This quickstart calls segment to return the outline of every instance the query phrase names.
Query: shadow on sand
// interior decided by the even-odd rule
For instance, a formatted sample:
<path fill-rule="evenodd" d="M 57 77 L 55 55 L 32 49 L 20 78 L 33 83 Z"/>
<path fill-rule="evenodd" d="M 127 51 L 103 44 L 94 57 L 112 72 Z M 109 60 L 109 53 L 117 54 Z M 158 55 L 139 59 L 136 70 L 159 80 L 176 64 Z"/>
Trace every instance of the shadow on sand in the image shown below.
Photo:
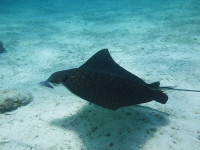
<path fill-rule="evenodd" d="M 70 117 L 54 120 L 50 124 L 54 126 L 60 127 L 67 130 L 74 130 L 79 136 L 85 146 L 85 148 L 89 150 L 98 149 L 107 149 L 130 150 L 137 150 L 142 149 L 145 144 L 149 139 L 154 137 L 155 132 L 162 134 L 158 129 L 160 127 L 169 124 L 168 115 L 164 113 L 157 110 L 146 107 L 140 106 L 134 106 L 120 109 L 116 111 L 112 111 L 95 106 L 91 105 L 85 105 L 79 112 L 74 115 Z"/>

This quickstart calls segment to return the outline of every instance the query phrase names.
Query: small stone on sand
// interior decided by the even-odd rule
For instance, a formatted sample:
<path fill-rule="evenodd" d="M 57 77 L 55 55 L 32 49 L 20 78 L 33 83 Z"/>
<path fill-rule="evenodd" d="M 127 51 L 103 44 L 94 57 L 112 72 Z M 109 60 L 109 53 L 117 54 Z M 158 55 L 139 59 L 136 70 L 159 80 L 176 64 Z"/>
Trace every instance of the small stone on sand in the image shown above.
<path fill-rule="evenodd" d="M 0 53 L 2 53 L 6 52 L 5 47 L 4 49 L 3 44 L 0 40 Z"/>

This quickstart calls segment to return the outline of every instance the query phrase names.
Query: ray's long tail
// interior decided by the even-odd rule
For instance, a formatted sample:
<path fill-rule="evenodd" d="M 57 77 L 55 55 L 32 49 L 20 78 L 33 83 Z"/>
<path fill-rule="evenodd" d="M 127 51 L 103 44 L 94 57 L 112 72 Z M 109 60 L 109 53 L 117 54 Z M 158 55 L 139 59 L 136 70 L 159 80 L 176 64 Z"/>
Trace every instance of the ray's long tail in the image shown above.
<path fill-rule="evenodd" d="M 181 89 L 177 88 L 174 86 L 166 86 L 162 87 L 159 87 L 160 90 L 169 90 L 182 91 L 195 92 L 200 92 L 200 90 L 186 89 Z"/>
<path fill-rule="evenodd" d="M 149 84 L 150 87 L 161 90 L 168 90 L 181 91 L 195 92 L 200 92 L 200 90 L 186 89 L 180 89 L 175 87 L 177 86 L 166 86 L 160 87 L 160 82 L 159 81 Z"/>

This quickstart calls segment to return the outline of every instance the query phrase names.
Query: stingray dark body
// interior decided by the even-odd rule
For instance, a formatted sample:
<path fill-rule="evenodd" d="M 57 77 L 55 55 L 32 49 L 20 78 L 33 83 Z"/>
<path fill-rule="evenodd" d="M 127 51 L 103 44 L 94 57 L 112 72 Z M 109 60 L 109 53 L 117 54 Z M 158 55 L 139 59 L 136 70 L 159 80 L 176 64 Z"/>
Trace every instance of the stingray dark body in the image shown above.
<path fill-rule="evenodd" d="M 98 52 L 94 55 L 86 62 L 78 68 L 56 72 L 50 76 L 47 80 L 41 83 L 41 84 L 50 88 L 54 88 L 52 85 L 62 84 L 73 93 L 78 96 L 90 102 L 108 109 L 115 110 L 121 107 L 127 106 L 149 102 L 155 100 L 163 104 L 167 103 L 168 97 L 163 91 L 159 90 L 159 82 L 157 82 L 150 84 L 145 83 L 143 80 L 129 72 L 117 64 L 112 58 L 109 53 L 107 49 L 103 49 Z"/>

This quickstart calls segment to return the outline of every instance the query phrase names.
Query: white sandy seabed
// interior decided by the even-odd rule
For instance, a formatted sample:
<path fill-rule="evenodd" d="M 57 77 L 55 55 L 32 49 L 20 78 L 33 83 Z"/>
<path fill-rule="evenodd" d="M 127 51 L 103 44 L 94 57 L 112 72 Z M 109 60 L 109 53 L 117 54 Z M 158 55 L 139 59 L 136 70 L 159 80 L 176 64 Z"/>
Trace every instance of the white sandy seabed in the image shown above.
<path fill-rule="evenodd" d="M 0 90 L 7 89 L 14 89 L 32 92 L 34 98 L 33 102 L 14 111 L 0 114 L 0 150 L 19 150 L 24 149 L 41 150 L 45 149 L 52 150 L 64 149 L 81 150 L 175 150 L 198 150 L 200 146 L 200 93 L 166 91 L 169 97 L 167 104 L 163 105 L 155 102 L 124 108 L 114 111 L 104 109 L 89 103 L 72 94 L 64 97 L 57 95 L 38 87 L 37 83 L 46 79 L 55 71 L 78 67 L 96 52 L 103 48 L 108 48 L 115 61 L 128 70 L 148 82 L 161 81 L 161 85 L 166 86 L 170 85 L 188 89 L 200 89 L 200 7 L 198 0 L 182 1 L 181 4 L 174 1 L 166 1 L 161 4 L 157 3 L 143 7 L 139 4 L 132 5 L 126 0 L 123 5 L 117 3 L 113 5 L 109 2 L 100 1 L 95 5 L 88 6 L 83 4 L 85 10 L 73 11 L 66 12 L 62 5 L 42 4 L 40 8 L 36 2 L 32 5 L 15 4 L 11 6 L 2 2 L 0 6 L 0 39 L 9 53 L 0 54 Z"/>

